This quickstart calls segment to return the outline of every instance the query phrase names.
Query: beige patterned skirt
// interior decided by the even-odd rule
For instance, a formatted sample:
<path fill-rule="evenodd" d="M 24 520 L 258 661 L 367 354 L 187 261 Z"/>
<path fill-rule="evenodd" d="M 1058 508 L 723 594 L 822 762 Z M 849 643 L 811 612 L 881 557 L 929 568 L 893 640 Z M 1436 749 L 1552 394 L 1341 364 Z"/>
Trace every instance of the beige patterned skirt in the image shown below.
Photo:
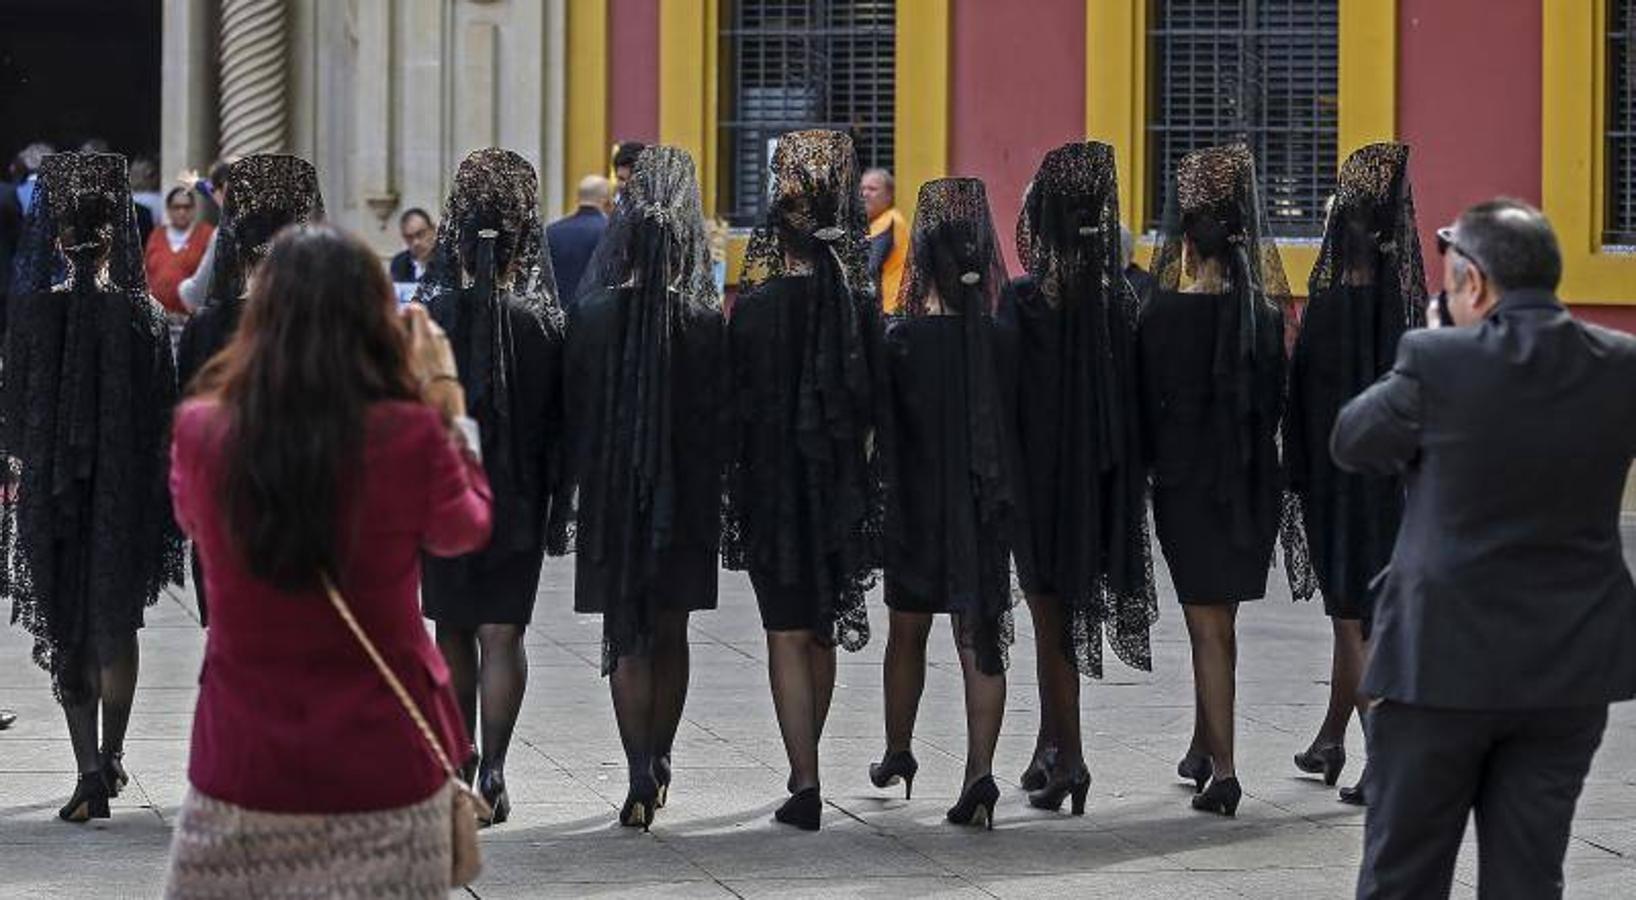
<path fill-rule="evenodd" d="M 451 856 L 450 794 L 447 785 L 428 800 L 405 807 L 375 812 L 339 814 L 283 814 L 248 810 L 190 789 L 181 808 L 173 838 L 165 897 L 186 900 L 210 898 L 447 898 L 450 890 Z"/>

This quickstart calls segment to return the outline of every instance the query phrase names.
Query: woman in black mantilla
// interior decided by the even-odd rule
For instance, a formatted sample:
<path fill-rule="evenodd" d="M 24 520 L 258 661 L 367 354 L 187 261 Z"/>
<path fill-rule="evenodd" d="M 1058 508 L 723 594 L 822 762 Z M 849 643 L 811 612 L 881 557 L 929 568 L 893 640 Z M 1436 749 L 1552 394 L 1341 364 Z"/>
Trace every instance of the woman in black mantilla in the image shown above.
<path fill-rule="evenodd" d="M 1005 669 L 1012 636 L 1009 553 L 1015 518 L 1016 447 L 1009 406 L 1016 376 L 1015 336 L 998 328 L 992 317 L 1007 280 L 982 181 L 970 178 L 947 178 L 926 183 L 920 191 L 899 308 L 905 315 L 888 321 L 882 370 L 884 387 L 877 443 L 886 484 L 884 547 L 886 604 L 891 611 L 884 677 L 887 753 L 869 772 L 877 788 L 903 780 L 907 798 L 918 766 L 910 745 L 925 680 L 927 643 L 934 613 L 950 613 L 965 688 L 967 757 L 960 801 L 946 813 L 949 822 L 991 827 L 999 793 L 991 771 L 1005 705 Z"/>
<path fill-rule="evenodd" d="M 770 208 L 747 248 L 742 290 L 729 318 L 729 399 L 732 429 L 723 553 L 728 568 L 749 571 L 767 635 L 773 700 L 790 765 L 790 799 L 777 812 L 778 821 L 811 830 L 819 828 L 818 746 L 835 684 L 836 645 L 859 650 L 869 638 L 864 596 L 873 581 L 880 515 L 869 453 L 879 362 L 880 316 L 867 271 L 866 231 L 852 140 L 837 131 L 807 131 L 785 134 L 774 153 Z"/>
<path fill-rule="evenodd" d="M 1406 171 L 1409 147 L 1394 143 L 1377 143 L 1355 151 L 1342 166 L 1319 257 L 1309 282 L 1309 302 L 1293 353 L 1285 445 L 1292 487 L 1302 499 L 1308 545 L 1334 636 L 1329 700 L 1326 715 L 1309 748 L 1295 757 L 1296 766 L 1334 785 L 1346 762 L 1345 739 L 1365 662 L 1370 611 L 1369 582 L 1389 561 L 1405 501 L 1401 478 L 1344 473 L 1335 466 L 1327 449 L 1339 408 L 1391 369 L 1402 333 L 1424 324 L 1427 293 L 1410 183 Z M 1362 778 L 1357 788 L 1342 788 L 1342 800 L 1363 802 Z"/>
<path fill-rule="evenodd" d="M 1055 809 L 1072 796 L 1074 813 L 1081 813 L 1091 777 L 1084 762 L 1079 713 L 1079 675 L 1102 676 L 1104 636 L 1122 662 L 1142 670 L 1151 670 L 1149 630 L 1158 617 L 1146 516 L 1147 479 L 1141 456 L 1135 357 L 1137 298 L 1124 277 L 1114 155 L 1110 145 L 1075 141 L 1047 153 L 1029 189 L 1017 225 L 1017 251 L 1026 271 L 1003 299 L 1002 318 L 1013 323 L 1018 335 L 1019 365 L 1014 419 L 1020 440 L 1026 517 L 1015 547 L 1016 570 L 1034 622 L 1041 718 L 1034 755 L 1021 780 L 1034 806 Z"/>
<path fill-rule="evenodd" d="M 566 350 L 570 469 L 578 494 L 575 611 L 603 614 L 603 673 L 609 676 L 613 703 L 629 771 L 629 792 L 620 814 L 622 825 L 647 827 L 666 800 L 671 777 L 671 752 L 685 701 L 689 677 L 688 613 L 716 607 L 723 459 L 719 425 L 724 332 L 692 157 L 679 148 L 659 146 L 645 149 L 636 162 L 569 315 Z"/>
<path fill-rule="evenodd" d="M 560 555 L 566 551 L 568 507 L 563 457 L 562 318 L 538 209 L 538 181 L 533 167 L 515 151 L 490 148 L 472 152 L 460 165 L 440 223 L 436 252 L 417 295 L 451 339 L 469 408 L 480 429 L 485 467 L 495 496 L 493 534 L 488 548 L 459 558 L 424 558 L 423 602 L 426 616 L 435 622 L 437 642 L 447 662 L 469 733 L 477 735 L 481 709 L 480 755 L 475 747 L 476 785 L 493 810 L 492 825 L 508 819 L 510 804 L 504 778 L 505 759 L 526 688 L 528 669 L 523 633 L 531 620 L 545 552 Z"/>
<path fill-rule="evenodd" d="M 1195 681 L 1195 721 L 1192 742 L 1177 771 L 1201 792 L 1191 802 L 1195 809 L 1233 816 L 1241 796 L 1233 757 L 1237 604 L 1264 597 L 1275 542 L 1282 534 L 1293 592 L 1310 598 L 1312 587 L 1295 505 L 1284 489 L 1278 438 L 1285 389 L 1285 308 L 1290 292 L 1260 210 L 1253 159 L 1245 146 L 1235 145 L 1195 151 L 1182 158 L 1176 171 L 1153 270 L 1158 284 L 1140 319 L 1139 349 L 1146 445 L 1152 461 L 1154 515 L 1158 538 L 1183 609 L 1191 646 Z"/>
<path fill-rule="evenodd" d="M 230 165 L 230 187 L 216 236 L 208 302 L 184 326 L 177 349 L 176 368 L 182 393 L 186 393 L 195 375 L 230 342 L 236 330 L 257 267 L 266 256 L 273 238 L 285 227 L 323 220 L 324 208 L 316 171 L 311 163 L 300 157 L 276 154 L 260 154 L 243 157 Z M 193 581 L 201 624 L 208 625 L 208 605 L 201 563 L 196 551 L 192 553 Z"/>
<path fill-rule="evenodd" d="M 12 617 L 34 637 L 33 659 L 51 675 L 54 694 L 63 706 L 79 778 L 72 797 L 58 815 L 75 823 L 110 816 L 108 801 L 128 783 L 122 752 L 138 677 L 138 630 L 164 585 L 182 582 L 182 541 L 170 511 L 166 442 L 177 391 L 168 328 L 147 290 L 124 157 L 112 154 L 66 153 L 44 157 L 16 265 L 0 381 L 0 458 L 9 459 L 0 535 L 7 564 L 0 576 L 0 591 L 13 601 Z"/>

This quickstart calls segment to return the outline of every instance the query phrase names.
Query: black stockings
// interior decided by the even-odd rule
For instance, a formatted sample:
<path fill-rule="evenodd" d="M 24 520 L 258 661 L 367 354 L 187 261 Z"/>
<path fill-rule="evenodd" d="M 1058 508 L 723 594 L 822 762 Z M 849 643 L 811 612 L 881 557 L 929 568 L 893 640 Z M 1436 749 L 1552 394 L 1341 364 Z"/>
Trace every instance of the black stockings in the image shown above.
<path fill-rule="evenodd" d="M 503 773 L 507 753 L 527 685 L 528 669 L 523 626 L 498 624 L 481 625 L 475 630 L 453 627 L 438 623 L 436 631 L 438 645 L 451 671 L 451 680 L 469 733 L 478 734 L 479 693 L 481 697 L 481 766 L 483 770 Z"/>
<path fill-rule="evenodd" d="M 819 786 L 818 747 L 833 694 L 836 671 L 836 649 L 820 641 L 812 630 L 768 631 L 769 673 L 775 709 L 791 770 L 789 785 L 793 792 Z"/>
<path fill-rule="evenodd" d="M 925 682 L 926 652 L 932 621 L 931 614 L 892 611 L 891 615 L 884 674 L 887 752 L 910 749 L 915 722 Z M 1005 702 L 1005 680 L 1003 674 L 989 675 L 977 669 L 975 650 L 959 645 L 960 625 L 959 617 L 952 617 L 957 648 L 962 668 L 967 726 L 967 757 L 964 787 L 991 774 L 993 757 L 1002 722 Z"/>
<path fill-rule="evenodd" d="M 657 613 L 654 625 L 651 653 L 621 656 L 609 680 L 616 718 L 631 778 L 652 775 L 654 759 L 669 759 L 685 703 L 690 669 L 690 658 L 687 637 L 688 613 L 681 611 Z"/>
<path fill-rule="evenodd" d="M 1077 771 L 1083 760 L 1079 702 L 1080 690 L 1079 676 L 1067 655 L 1063 642 L 1068 627 L 1064 608 L 1056 597 L 1028 595 L 1027 600 L 1034 626 L 1040 710 L 1040 725 L 1036 746 L 1036 759 L 1046 750 L 1055 750 L 1055 768 L 1070 772 Z"/>
<path fill-rule="evenodd" d="M 1358 691 L 1367 655 L 1367 644 L 1363 637 L 1362 624 L 1359 620 L 1331 618 L 1334 636 L 1330 690 L 1326 715 L 1311 745 L 1313 749 L 1335 745 L 1344 745 L 1346 733 L 1354 710 L 1358 711 L 1361 723 L 1365 704 Z"/>
<path fill-rule="evenodd" d="M 133 705 L 139 669 L 139 654 L 137 637 L 134 631 L 117 646 L 110 658 L 102 660 L 93 651 L 86 654 L 84 678 L 91 691 L 81 702 L 64 706 L 65 718 L 78 771 L 83 774 L 100 771 L 99 750 L 121 753 Z M 99 745 L 99 712 L 101 725 L 101 740 Z"/>
<path fill-rule="evenodd" d="M 1235 623 L 1238 603 L 1215 605 L 1182 605 L 1191 645 L 1195 690 L 1195 726 L 1191 748 L 1211 756 L 1214 775 L 1217 779 L 1236 778 L 1234 763 L 1234 724 L 1236 645 Z"/>

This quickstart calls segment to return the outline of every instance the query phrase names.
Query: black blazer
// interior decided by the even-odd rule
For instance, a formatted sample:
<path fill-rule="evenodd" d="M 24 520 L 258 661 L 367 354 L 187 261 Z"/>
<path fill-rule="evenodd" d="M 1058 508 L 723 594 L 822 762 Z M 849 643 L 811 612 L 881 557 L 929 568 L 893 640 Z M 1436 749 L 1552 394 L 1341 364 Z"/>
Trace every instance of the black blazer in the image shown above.
<path fill-rule="evenodd" d="M 580 283 L 593 253 L 600 242 L 607 226 L 607 219 L 598 209 L 582 205 L 576 212 L 549 225 L 547 229 L 547 237 L 560 301 L 565 308 L 573 305 Z"/>
<path fill-rule="evenodd" d="M 389 264 L 389 271 L 391 279 L 394 283 L 405 284 L 417 283 L 420 279 L 416 276 L 412 257 L 407 248 L 393 256 Z"/>
<path fill-rule="evenodd" d="M 1636 338 L 1576 321 L 1548 291 L 1512 291 L 1479 326 L 1411 331 L 1402 339 L 1393 371 L 1342 409 L 1331 440 L 1336 464 L 1351 471 L 1406 475 L 1406 510 L 1389 566 L 1379 575 L 1372 657 L 1363 684 L 1368 695 L 1423 706 L 1463 709 L 1528 709 L 1600 704 L 1636 697 L 1636 589 L 1622 556 L 1619 524 L 1621 495 L 1636 449 Z"/>

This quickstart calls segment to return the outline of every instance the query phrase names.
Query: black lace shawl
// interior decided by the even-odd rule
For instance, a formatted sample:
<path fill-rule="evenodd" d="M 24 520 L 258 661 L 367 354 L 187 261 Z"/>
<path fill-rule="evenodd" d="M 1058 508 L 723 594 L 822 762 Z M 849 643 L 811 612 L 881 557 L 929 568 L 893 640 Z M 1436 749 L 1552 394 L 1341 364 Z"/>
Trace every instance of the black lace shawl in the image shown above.
<path fill-rule="evenodd" d="M 1104 633 L 1116 656 L 1134 669 L 1151 670 L 1150 628 L 1159 617 L 1147 520 L 1147 488 L 1139 422 L 1136 349 L 1138 299 L 1123 275 L 1114 149 L 1100 142 L 1073 142 L 1047 153 L 1025 197 L 1015 233 L 1019 257 L 1028 275 L 1013 288 L 1020 324 L 1058 331 L 1038 343 L 1057 348 L 1055 354 L 1031 354 L 1023 360 L 1022 393 L 1056 392 L 1056 422 L 1033 440 L 1050 442 L 1028 456 L 1044 468 L 1026 475 L 1045 489 L 1032 492 L 1030 539 L 1018 555 L 1026 579 L 1050 584 L 1067 608 L 1062 650 L 1081 673 L 1101 677 Z"/>
<path fill-rule="evenodd" d="M 1237 321 L 1219 335 L 1211 368 L 1218 390 L 1230 399 L 1213 425 L 1217 499 L 1231 507 L 1234 525 L 1230 540 L 1248 540 L 1269 520 L 1277 527 L 1292 595 L 1308 600 L 1316 589 L 1305 538 L 1299 499 L 1287 486 L 1278 493 L 1277 509 L 1263 509 L 1265 492 L 1255 490 L 1256 472 L 1282 472 L 1282 460 L 1258 460 L 1255 433 L 1257 406 L 1255 385 L 1264 381 L 1273 370 L 1283 371 L 1284 340 L 1277 341 L 1279 359 L 1262 355 L 1274 343 L 1257 339 L 1258 307 L 1272 310 L 1287 330 L 1294 317 L 1291 294 L 1275 241 L 1269 230 L 1259 192 L 1253 157 L 1246 145 L 1236 144 L 1196 150 L 1182 158 L 1171 185 L 1152 267 L 1158 291 L 1181 291 L 1195 278 L 1194 262 L 1183 253 L 1187 228 L 1196 219 L 1211 219 L 1225 224 L 1230 232 L 1229 279 Z"/>
<path fill-rule="evenodd" d="M 785 587 L 812 590 L 818 605 L 819 637 L 856 651 L 870 638 L 864 593 L 873 585 L 878 564 L 881 505 L 870 449 L 879 371 L 880 314 L 867 266 L 867 226 L 859 188 L 859 167 L 851 139 L 840 132 L 816 130 L 786 134 L 773 154 L 768 214 L 749 240 L 737 304 L 773 303 L 771 333 L 757 340 L 788 341 L 797 314 L 805 319 L 800 346 L 779 346 L 795 376 L 772 385 L 732 383 L 732 432 L 722 551 L 726 567 L 765 572 Z M 776 459 L 749 459 L 745 453 L 747 430 L 758 427 L 782 430 L 782 450 Z M 737 373 L 751 349 L 729 339 L 729 367 Z M 754 400 L 772 390 L 770 404 Z"/>
<path fill-rule="evenodd" d="M 434 256 L 416 295 L 449 336 L 455 350 L 469 409 L 480 428 L 486 470 L 494 493 L 494 535 L 487 550 L 460 559 L 472 564 L 543 547 L 555 556 L 566 553 L 571 510 L 564 467 L 560 366 L 550 366 L 549 383 L 517 384 L 521 353 L 546 354 L 560 361 L 564 324 L 538 207 L 538 180 L 531 163 L 513 151 L 491 147 L 473 152 L 460 164 L 441 219 Z M 522 409 L 544 409 L 542 416 L 519 421 Z"/>
<path fill-rule="evenodd" d="M 937 584 L 927 586 L 959 613 L 957 641 L 974 651 L 982 672 L 1003 673 L 1014 634 L 1008 558 L 1017 513 L 1015 436 L 1009 426 L 1009 397 L 1000 396 L 1006 384 L 997 358 L 994 315 L 1008 279 L 993 226 L 984 184 L 976 178 L 945 178 L 928 182 L 920 189 L 898 309 L 903 310 L 901 324 L 933 316 L 954 316 L 960 324 L 960 384 L 942 386 L 965 397 L 964 421 L 958 435 L 968 461 L 967 484 L 953 496 L 940 497 L 913 472 L 907 472 L 900 442 L 905 436 L 897 421 L 897 391 L 891 363 L 882 366 L 885 395 L 880 402 L 878 440 L 885 491 L 884 558 L 889 575 L 895 570 L 895 558 L 913 558 L 903 549 L 927 539 L 943 542 L 942 553 L 927 555 L 946 560 Z M 945 527 L 935 534 L 913 533 L 907 524 L 906 507 L 923 504 L 969 505 L 975 513 L 975 546 L 967 546 L 960 529 Z M 917 484 L 927 487 L 926 496 L 905 496 Z"/>
<path fill-rule="evenodd" d="M 677 533 L 699 518 L 684 498 L 710 496 L 708 544 L 714 549 L 719 538 L 715 520 L 722 486 L 717 422 L 677 421 L 689 407 L 719 407 L 723 324 L 693 160 L 685 150 L 668 146 L 650 146 L 641 153 L 591 261 L 568 320 L 570 374 L 585 368 L 584 383 L 569 385 L 574 410 L 570 431 L 577 448 L 570 466 L 578 492 L 577 553 L 610 577 L 600 588 L 603 612 L 603 673 L 612 673 L 620 657 L 645 653 L 651 645 L 655 590 L 664 557 L 681 543 L 701 541 L 702 535 Z M 611 316 L 611 327 L 580 327 L 589 316 Z M 696 480 L 713 483 L 709 491 L 686 491 L 682 485 Z"/>
<path fill-rule="evenodd" d="M 1315 569 L 1326 596 L 1352 606 L 1364 601 L 1369 580 L 1389 558 L 1403 504 L 1403 485 L 1398 478 L 1372 478 L 1340 472 L 1329 456 L 1327 441 L 1340 407 L 1385 374 L 1395 362 L 1398 342 L 1407 330 L 1424 325 L 1427 292 L 1411 187 L 1407 174 L 1409 147 L 1395 143 L 1377 143 L 1358 149 L 1343 163 L 1318 259 L 1309 282 L 1309 303 L 1293 353 L 1284 451 L 1293 489 L 1302 499 Z"/>
<path fill-rule="evenodd" d="M 0 568 L 0 591 L 12 599 L 12 618 L 34 637 L 34 660 L 50 673 L 57 698 L 72 704 L 91 695 L 87 673 L 143 624 L 143 609 L 155 602 L 164 585 L 181 583 L 182 537 L 172 518 L 168 493 L 167 436 L 176 390 L 167 326 L 148 293 L 123 156 L 64 153 L 43 160 L 17 265 L 0 379 L 0 456 L 11 460 L 0 518 L 0 539 L 7 564 Z"/>
<path fill-rule="evenodd" d="M 242 157 L 230 165 L 229 190 L 218 227 L 209 295 L 206 304 L 185 324 L 176 354 L 179 383 L 185 392 L 206 363 L 227 346 L 236 331 L 245 300 L 247 272 L 267 254 L 272 238 L 285 227 L 323 220 L 324 205 L 315 168 L 310 162 L 295 155 L 259 154 Z"/>

